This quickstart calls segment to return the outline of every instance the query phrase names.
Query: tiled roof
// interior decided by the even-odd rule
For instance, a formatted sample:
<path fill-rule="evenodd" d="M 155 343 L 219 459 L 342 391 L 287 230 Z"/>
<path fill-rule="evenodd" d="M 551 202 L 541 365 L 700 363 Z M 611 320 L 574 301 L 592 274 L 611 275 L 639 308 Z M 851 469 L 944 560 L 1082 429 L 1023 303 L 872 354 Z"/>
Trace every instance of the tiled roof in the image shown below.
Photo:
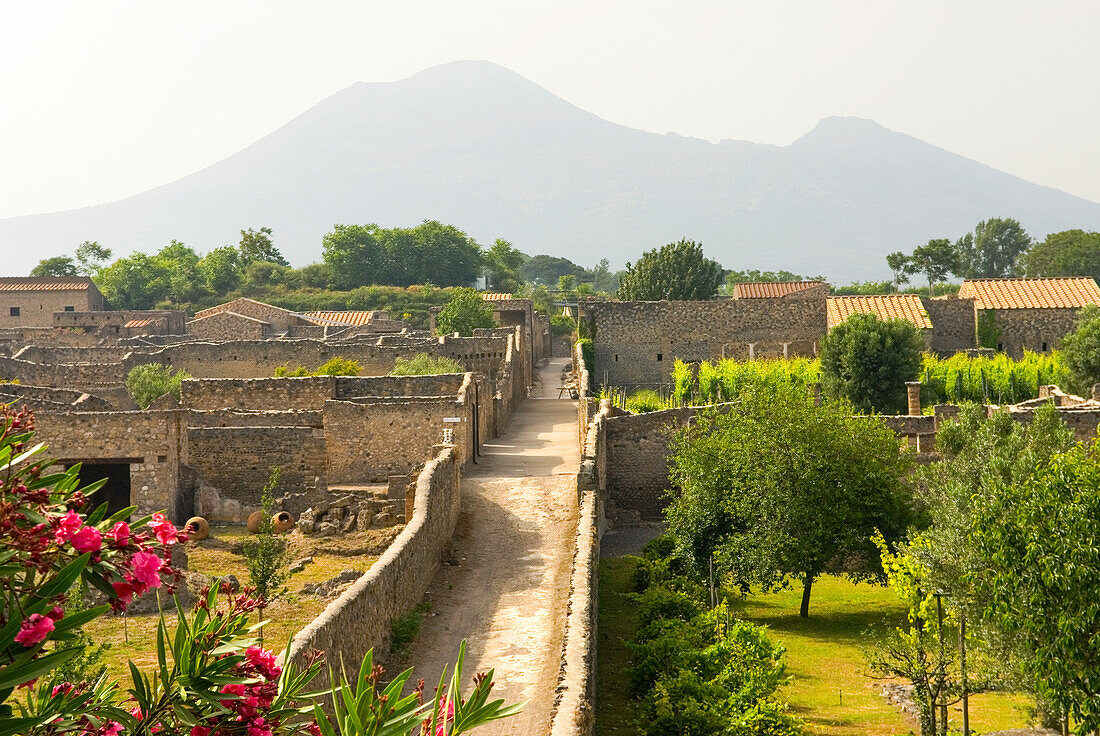
<path fill-rule="evenodd" d="M 301 313 L 301 316 L 309 320 L 322 324 L 332 325 L 361 326 L 368 324 L 372 315 L 372 311 L 366 310 L 361 311 L 317 311 Z"/>
<path fill-rule="evenodd" d="M 90 278 L 84 277 L 0 277 L 0 291 L 8 292 L 13 291 L 81 291 L 94 287 Z"/>
<path fill-rule="evenodd" d="M 1093 278 L 1004 279 L 972 279 L 964 281 L 958 294 L 959 298 L 973 298 L 978 309 L 1078 308 L 1091 304 L 1100 304 L 1100 289 Z"/>
<path fill-rule="evenodd" d="M 814 281 L 802 281 L 798 282 L 751 282 L 737 283 L 732 286 L 732 296 L 737 299 L 756 298 L 770 298 L 779 297 L 818 286 L 823 282 Z"/>
<path fill-rule="evenodd" d="M 508 293 L 497 293 L 487 292 L 481 294 L 483 300 L 488 301 L 506 301 L 514 298 L 512 294 Z"/>
<path fill-rule="evenodd" d="M 902 319 L 909 321 L 921 329 L 932 329 L 933 326 L 918 295 L 912 294 L 895 295 L 845 296 L 830 297 L 827 300 L 827 320 L 829 330 L 841 323 L 853 314 L 862 313 L 874 314 L 883 320 Z"/>
<path fill-rule="evenodd" d="M 136 319 L 127 322 L 124 325 L 125 328 L 138 328 L 147 326 L 153 323 L 154 319 Z"/>

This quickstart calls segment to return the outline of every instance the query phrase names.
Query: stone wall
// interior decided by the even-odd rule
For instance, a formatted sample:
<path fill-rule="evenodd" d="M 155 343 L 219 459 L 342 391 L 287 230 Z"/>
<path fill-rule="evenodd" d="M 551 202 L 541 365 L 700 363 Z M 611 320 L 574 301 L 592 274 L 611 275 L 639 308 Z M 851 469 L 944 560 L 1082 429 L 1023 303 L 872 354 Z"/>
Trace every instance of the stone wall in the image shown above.
<path fill-rule="evenodd" d="M 104 309 L 104 300 L 98 289 L 87 280 L 87 288 L 64 290 L 49 290 L 29 288 L 25 290 L 6 290 L 0 293 L 0 327 L 53 327 L 53 316 L 55 312 L 73 311 L 92 311 Z M 47 281 L 81 281 L 81 276 L 61 279 L 43 279 Z M 18 314 L 13 315 L 12 310 L 18 310 Z"/>
<path fill-rule="evenodd" d="M 188 336 L 194 339 L 205 340 L 260 340 L 267 336 L 272 330 L 271 325 L 265 321 L 233 312 L 222 311 L 187 322 L 186 331 Z"/>
<path fill-rule="evenodd" d="M 421 599 L 438 570 L 444 550 L 448 548 L 459 516 L 460 504 L 459 462 L 451 449 L 447 447 L 426 464 L 417 479 L 412 517 L 399 535 L 373 566 L 318 617 L 292 639 L 289 654 L 293 665 L 302 668 L 311 650 L 324 650 L 334 669 L 345 662 L 349 670 L 344 677 L 353 677 L 368 650 L 373 648 L 376 662 L 383 661 L 389 652 L 392 619 L 409 613 Z"/>
<path fill-rule="evenodd" d="M 627 387 L 667 384 L 675 359 L 697 362 L 727 357 L 743 360 L 753 357 L 812 356 L 828 328 L 824 298 L 789 299 L 773 298 L 685 302 L 671 301 L 649 302 L 592 302 L 584 305 L 585 318 L 590 319 L 593 327 L 594 365 L 589 367 L 596 383 Z"/>
<path fill-rule="evenodd" d="M 19 381 L 31 385 L 67 388 L 94 393 L 99 388 L 120 386 L 124 384 L 125 373 L 121 363 L 39 363 L 7 357 L 0 357 L 0 378 Z"/>
<path fill-rule="evenodd" d="M 114 345 L 104 346 L 77 346 L 59 345 L 51 343 L 26 344 L 11 357 L 18 359 L 38 363 L 82 363 L 105 364 L 122 362 L 133 350 L 131 347 Z"/>
<path fill-rule="evenodd" d="M 997 341 L 997 348 L 1017 359 L 1022 358 L 1024 350 L 1035 352 L 1048 352 L 1058 349 L 1064 336 L 1075 329 L 1079 309 L 1019 309 L 981 310 L 982 313 L 991 314 L 1000 332 Z"/>
<path fill-rule="evenodd" d="M 327 457 L 324 431 L 318 428 L 295 426 L 282 427 L 270 426 L 240 426 L 187 428 L 187 464 L 201 474 L 202 482 L 198 503 L 198 513 L 211 521 L 243 522 L 251 512 L 261 507 L 261 492 L 275 466 L 282 468 L 280 480 L 274 492 L 275 497 L 289 492 L 315 495 L 326 490 Z"/>
<path fill-rule="evenodd" d="M 941 355 L 950 355 L 956 352 L 976 347 L 977 343 L 977 315 L 973 299 L 962 299 L 952 296 L 937 298 L 920 298 L 933 326 L 931 333 L 929 348 Z"/>

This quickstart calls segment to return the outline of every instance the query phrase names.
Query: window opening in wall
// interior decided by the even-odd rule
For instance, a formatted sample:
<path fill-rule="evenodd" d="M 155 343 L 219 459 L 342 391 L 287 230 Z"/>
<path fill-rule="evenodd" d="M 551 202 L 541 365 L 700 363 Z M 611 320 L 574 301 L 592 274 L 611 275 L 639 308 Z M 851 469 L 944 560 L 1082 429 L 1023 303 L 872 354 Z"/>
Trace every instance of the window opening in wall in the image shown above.
<path fill-rule="evenodd" d="M 663 354 L 659 353 L 658 353 L 656 357 L 656 360 L 659 361 L 663 361 Z"/>
<path fill-rule="evenodd" d="M 1041 351 L 1043 352 L 1047 352 L 1048 350 L 1048 343 L 1046 342 L 1042 342 L 1041 347 Z"/>
<path fill-rule="evenodd" d="M 1003 343 L 998 342 L 997 345 L 997 350 L 1003 352 L 1004 348 L 1004 347 Z"/>
<path fill-rule="evenodd" d="M 618 362 L 619 361 L 619 357 L 616 353 L 616 355 L 614 355 L 614 362 Z"/>
<path fill-rule="evenodd" d="M 75 312 L 75 307 L 73 306 L 65 306 L 64 309 L 65 312 Z"/>
<path fill-rule="evenodd" d="M 20 307 L 10 307 L 9 312 L 10 316 L 15 317 L 20 316 Z"/>

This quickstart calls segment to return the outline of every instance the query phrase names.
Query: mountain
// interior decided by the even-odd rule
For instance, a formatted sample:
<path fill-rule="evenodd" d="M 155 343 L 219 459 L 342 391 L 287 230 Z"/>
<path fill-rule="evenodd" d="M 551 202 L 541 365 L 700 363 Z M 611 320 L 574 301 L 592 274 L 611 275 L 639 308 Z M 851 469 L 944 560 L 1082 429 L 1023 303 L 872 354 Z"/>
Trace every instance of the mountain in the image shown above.
<path fill-rule="evenodd" d="M 412 225 L 429 218 L 455 224 L 486 244 L 501 236 L 526 252 L 559 255 L 589 266 L 606 256 L 616 267 L 654 247 L 685 236 L 702 242 L 707 254 L 731 268 L 782 268 L 807 275 L 822 274 L 838 282 L 886 277 L 885 253 L 913 248 L 933 237 L 957 237 L 988 216 L 1016 217 L 1035 236 L 1070 228 L 1100 229 L 1100 204 L 1036 185 L 859 118 L 827 118 L 791 145 L 782 147 L 738 141 L 709 142 L 673 134 L 658 135 L 611 123 L 572 105 L 509 70 L 488 62 L 458 62 L 432 68 L 393 83 L 359 83 L 335 94 L 237 154 L 185 178 L 117 202 L 68 211 L 0 220 L 0 250 L 6 257 L 5 273 L 26 273 L 41 257 L 69 252 L 82 240 L 99 240 L 120 255 L 135 249 L 152 251 L 176 237 L 201 251 L 236 241 L 241 228 L 270 226 L 283 253 L 297 265 L 320 259 L 322 235 L 336 223 Z"/>

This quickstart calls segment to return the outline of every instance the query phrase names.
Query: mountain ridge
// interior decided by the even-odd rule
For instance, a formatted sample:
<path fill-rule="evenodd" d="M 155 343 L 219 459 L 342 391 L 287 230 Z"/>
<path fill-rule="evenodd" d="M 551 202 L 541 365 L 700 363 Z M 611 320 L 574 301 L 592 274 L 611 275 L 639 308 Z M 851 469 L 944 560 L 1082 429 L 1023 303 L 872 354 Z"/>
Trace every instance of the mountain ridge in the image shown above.
<path fill-rule="evenodd" d="M 464 61 L 433 67 L 396 82 L 361 82 L 334 93 L 239 152 L 183 178 L 113 202 L 78 209 L 0 220 L 0 246 L 14 269 L 24 273 L 41 257 L 72 251 L 82 240 L 98 240 L 121 255 L 135 249 L 150 251 L 177 237 L 202 252 L 235 241 L 241 228 L 271 226 L 282 252 L 297 265 L 320 259 L 320 237 L 337 222 L 408 226 L 432 218 L 456 225 L 486 244 L 501 236 L 527 252 L 565 256 L 588 266 L 605 256 L 617 266 L 652 248 L 685 236 L 702 242 L 709 256 L 732 268 L 765 268 L 824 274 L 839 281 L 886 277 L 885 252 L 907 250 L 934 237 L 957 237 L 988 216 L 1016 217 L 1035 236 L 1073 227 L 1100 229 L 1100 204 L 1028 182 L 863 118 L 830 115 L 787 146 L 701 139 L 636 130 L 589 113 L 512 71 L 491 62 Z"/>

